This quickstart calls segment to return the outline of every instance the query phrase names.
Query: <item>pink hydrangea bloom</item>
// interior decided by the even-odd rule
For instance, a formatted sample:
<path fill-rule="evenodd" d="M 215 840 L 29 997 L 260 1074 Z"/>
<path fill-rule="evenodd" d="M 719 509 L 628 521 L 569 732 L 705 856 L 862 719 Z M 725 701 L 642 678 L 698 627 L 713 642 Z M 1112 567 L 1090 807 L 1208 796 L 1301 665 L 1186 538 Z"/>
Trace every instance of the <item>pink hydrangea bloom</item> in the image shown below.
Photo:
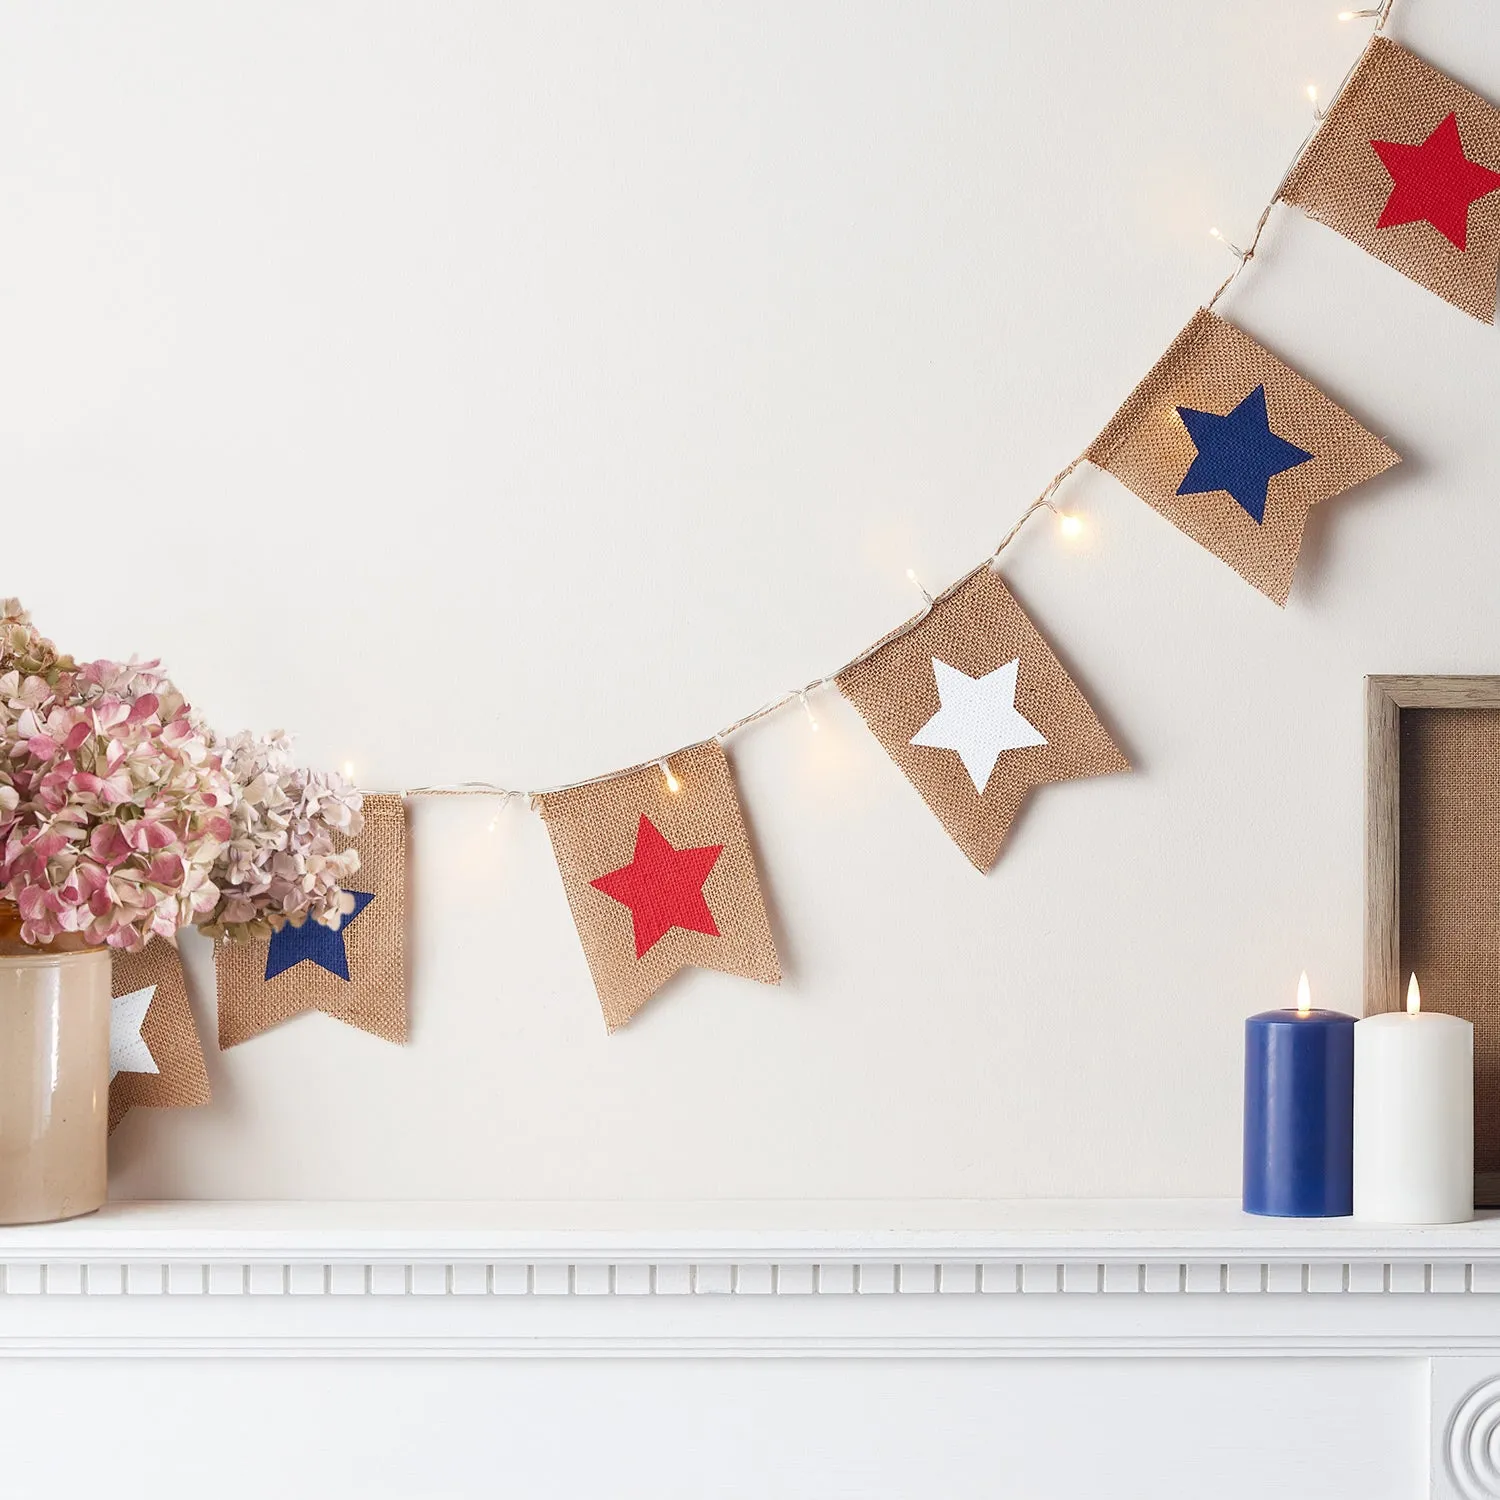
<path fill-rule="evenodd" d="M 357 852 L 334 847 L 339 835 L 352 839 L 362 830 L 361 797 L 344 779 L 295 767 L 285 736 L 219 738 L 199 719 L 156 662 L 76 662 L 39 635 L 17 600 L 0 600 L 0 900 L 20 909 L 24 942 L 45 944 L 64 934 L 79 934 L 90 942 L 132 951 L 190 924 L 233 936 L 257 936 L 310 919 L 332 926 L 354 906 L 341 884 L 359 867 Z"/>
<path fill-rule="evenodd" d="M 232 830 L 211 873 L 221 900 L 204 924 L 207 929 L 234 937 L 262 937 L 289 923 L 296 926 L 309 919 L 331 927 L 353 908 L 353 899 L 341 888 L 360 866 L 357 850 L 335 848 L 335 834 L 353 838 L 362 831 L 361 795 L 342 776 L 300 769 L 292 758 L 289 738 L 279 732 L 259 738 L 242 732 L 211 746 L 230 782 L 233 797 L 227 810 Z"/>
<path fill-rule="evenodd" d="M 132 951 L 206 916 L 219 901 L 210 873 L 232 831 L 228 813 L 233 793 L 204 726 L 156 663 L 100 661 L 29 675 L 14 666 L 0 674 L 0 896 L 21 911 L 23 941 L 43 945 L 64 934 L 78 934 L 90 942 Z"/>

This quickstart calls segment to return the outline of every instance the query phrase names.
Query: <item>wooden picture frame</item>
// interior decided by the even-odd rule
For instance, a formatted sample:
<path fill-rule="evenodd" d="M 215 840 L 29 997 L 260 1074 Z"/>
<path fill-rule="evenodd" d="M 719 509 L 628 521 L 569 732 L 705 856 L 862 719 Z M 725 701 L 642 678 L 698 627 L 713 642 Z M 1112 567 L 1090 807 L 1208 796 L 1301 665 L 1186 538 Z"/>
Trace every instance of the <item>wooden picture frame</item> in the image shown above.
<path fill-rule="evenodd" d="M 1426 864 L 1430 849 L 1436 848 L 1449 876 L 1457 863 L 1468 881 L 1482 880 L 1484 901 L 1475 901 L 1464 881 L 1440 884 L 1446 901 L 1442 923 L 1429 924 L 1438 899 L 1423 882 L 1420 914 L 1412 917 L 1420 950 L 1430 924 L 1444 927 L 1451 946 L 1455 924 L 1462 929 L 1457 945 L 1470 977 L 1476 972 L 1473 933 L 1481 933 L 1485 955 L 1493 943 L 1496 983 L 1500 983 L 1500 895 L 1495 889 L 1493 859 L 1455 860 L 1453 852 L 1466 838 L 1487 849 L 1500 842 L 1500 778 L 1454 750 L 1455 734 L 1473 742 L 1466 746 L 1500 765 L 1500 676 L 1387 675 L 1366 677 L 1367 762 L 1366 769 L 1364 1014 L 1369 1015 L 1404 1008 L 1402 873 Z M 1482 985 L 1443 985 L 1436 994 L 1424 992 L 1424 1002 L 1475 1021 L 1476 1203 L 1500 1204 L 1500 1027 L 1495 1026 L 1494 997 L 1483 998 L 1492 981 L 1486 976 Z M 1425 722 L 1410 722 L 1405 716 L 1431 710 L 1474 712 L 1474 725 L 1454 726 L 1450 715 L 1425 715 Z M 1483 784 L 1472 821 L 1454 814 L 1467 806 L 1475 781 Z M 1423 847 L 1403 850 L 1403 823 L 1409 836 L 1425 839 Z M 1447 740 L 1447 752 L 1430 755 L 1428 746 Z M 1452 912 L 1454 888 L 1460 888 L 1460 911 Z M 1403 744 L 1416 763 L 1403 768 Z M 1437 772 L 1435 787 L 1422 779 Z M 1403 814 L 1403 786 L 1409 803 Z"/>
<path fill-rule="evenodd" d="M 1382 675 L 1366 677 L 1367 760 L 1366 765 L 1366 889 L 1364 1014 L 1397 1010 L 1404 1004 L 1399 975 L 1400 915 L 1400 856 L 1401 714 L 1403 709 L 1500 709 L 1500 676 Z"/>

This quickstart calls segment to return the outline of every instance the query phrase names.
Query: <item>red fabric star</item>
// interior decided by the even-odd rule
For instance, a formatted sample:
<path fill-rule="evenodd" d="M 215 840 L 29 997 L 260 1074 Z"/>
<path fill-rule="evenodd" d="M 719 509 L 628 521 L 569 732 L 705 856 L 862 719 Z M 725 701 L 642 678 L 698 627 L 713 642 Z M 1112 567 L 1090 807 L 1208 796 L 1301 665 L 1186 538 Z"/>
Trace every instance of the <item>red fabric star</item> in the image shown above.
<path fill-rule="evenodd" d="M 723 845 L 677 850 L 642 813 L 639 823 L 632 862 L 591 882 L 592 886 L 631 909 L 637 958 L 643 957 L 673 926 L 713 936 L 720 935 L 701 888 L 722 852 Z"/>
<path fill-rule="evenodd" d="M 1456 114 L 1451 111 L 1420 146 L 1388 141 L 1370 142 L 1393 179 L 1393 188 L 1376 226 L 1381 228 L 1413 222 L 1427 221 L 1459 249 L 1466 249 L 1469 205 L 1500 188 L 1500 173 L 1465 157 Z"/>

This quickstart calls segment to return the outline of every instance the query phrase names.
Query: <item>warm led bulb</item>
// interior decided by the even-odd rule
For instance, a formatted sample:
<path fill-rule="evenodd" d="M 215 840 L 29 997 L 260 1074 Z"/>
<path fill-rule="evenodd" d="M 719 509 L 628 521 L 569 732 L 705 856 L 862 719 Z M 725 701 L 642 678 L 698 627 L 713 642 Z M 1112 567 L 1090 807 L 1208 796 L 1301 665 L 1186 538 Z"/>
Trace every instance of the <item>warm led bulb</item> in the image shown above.
<path fill-rule="evenodd" d="M 1059 531 L 1065 538 L 1074 539 L 1081 535 L 1083 530 L 1083 524 L 1080 518 L 1070 513 L 1060 512 L 1058 516 Z"/>
<path fill-rule="evenodd" d="M 346 779 L 352 782 L 355 776 L 354 763 L 351 761 L 346 760 L 344 764 L 344 775 Z"/>
<path fill-rule="evenodd" d="M 819 723 L 812 711 L 806 693 L 804 692 L 799 695 L 802 706 L 812 732 L 818 732 L 820 728 Z"/>
<path fill-rule="evenodd" d="M 681 791 L 681 783 L 672 771 L 666 759 L 662 758 L 659 762 L 669 793 L 675 796 Z"/>
<path fill-rule="evenodd" d="M 1337 19 L 1342 22 L 1346 22 L 1351 21 L 1354 17 L 1355 13 L 1349 10 L 1345 10 L 1338 13 Z"/>
<path fill-rule="evenodd" d="M 1297 1013 L 1301 1016 L 1306 1016 L 1310 1013 L 1311 1007 L 1310 987 L 1307 973 L 1303 971 L 1300 977 L 1297 992 Z"/>
<path fill-rule="evenodd" d="M 1415 1015 L 1420 1012 L 1421 1002 L 1420 991 L 1416 975 L 1413 971 L 1410 977 L 1406 1000 L 1406 1010 L 1409 1015 Z"/>
<path fill-rule="evenodd" d="M 1217 227 L 1210 227 L 1208 233 L 1214 240 L 1224 246 L 1230 253 L 1243 262 L 1246 258 L 1245 253 L 1236 245 L 1225 237 Z"/>
<path fill-rule="evenodd" d="M 1318 87 L 1314 84 L 1309 84 L 1306 88 L 1306 94 L 1310 102 L 1316 105 L 1318 101 Z"/>

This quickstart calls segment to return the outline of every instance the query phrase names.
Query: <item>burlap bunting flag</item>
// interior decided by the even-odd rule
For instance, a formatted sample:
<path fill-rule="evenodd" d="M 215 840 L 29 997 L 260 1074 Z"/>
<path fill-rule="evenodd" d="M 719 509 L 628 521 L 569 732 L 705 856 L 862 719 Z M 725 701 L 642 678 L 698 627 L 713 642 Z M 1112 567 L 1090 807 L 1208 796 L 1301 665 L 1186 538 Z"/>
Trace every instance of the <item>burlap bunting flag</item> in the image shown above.
<path fill-rule="evenodd" d="M 112 1006 L 110 1044 L 109 1127 L 111 1133 L 132 1107 L 170 1108 L 200 1105 L 209 1101 L 210 1087 L 178 949 L 169 941 L 156 937 L 138 953 L 116 953 L 112 959 Z"/>
<path fill-rule="evenodd" d="M 1474 317 L 1492 323 L 1495 316 L 1500 239 L 1500 110 L 1396 43 L 1376 37 L 1283 188 L 1282 197 Z"/>
<path fill-rule="evenodd" d="M 362 863 L 347 888 L 354 896 L 355 908 L 335 930 L 313 922 L 283 928 L 267 942 L 218 942 L 216 952 L 220 1047 L 229 1048 L 307 1010 L 316 1010 L 398 1044 L 406 1041 L 405 918 L 406 810 L 401 796 L 378 793 L 364 797 L 364 830 L 356 840 L 340 840 L 340 846 L 357 848 Z"/>
<path fill-rule="evenodd" d="M 672 756 L 667 770 L 653 766 L 537 798 L 609 1031 L 628 1022 L 658 988 L 685 966 L 698 966 L 773 984 L 780 983 L 780 968 L 755 863 L 728 760 L 717 742 L 708 742 Z"/>
<path fill-rule="evenodd" d="M 1199 311 L 1092 444 L 1086 455 L 1280 605 L 1288 598 L 1309 508 L 1379 474 L 1400 462 L 1399 456 L 1311 384 L 1243 332 L 1206 310 Z"/>
<path fill-rule="evenodd" d="M 982 871 L 992 866 L 1029 790 L 1048 783 L 1129 769 L 1127 762 L 1072 679 L 1000 578 L 987 564 L 938 601 L 922 621 L 837 677 L 839 686 L 972 863 Z"/>

